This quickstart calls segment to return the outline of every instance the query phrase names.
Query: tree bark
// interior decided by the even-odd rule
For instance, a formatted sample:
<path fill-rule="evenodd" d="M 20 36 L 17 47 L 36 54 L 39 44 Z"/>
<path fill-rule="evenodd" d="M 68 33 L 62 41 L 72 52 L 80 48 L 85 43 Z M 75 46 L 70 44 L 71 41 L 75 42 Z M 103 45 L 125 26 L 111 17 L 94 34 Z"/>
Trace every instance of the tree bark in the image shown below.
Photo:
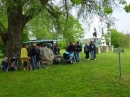
<path fill-rule="evenodd" d="M 7 11 L 8 17 L 8 26 L 7 33 L 1 38 L 5 41 L 3 41 L 5 46 L 5 57 L 6 55 L 9 59 L 11 58 L 13 54 L 17 54 L 18 55 L 18 59 L 20 62 L 20 57 L 21 43 L 21 39 L 23 31 L 23 29 L 28 20 L 27 19 L 26 17 L 22 15 L 22 7 L 18 6 L 17 7 L 17 8 L 8 9 Z"/>

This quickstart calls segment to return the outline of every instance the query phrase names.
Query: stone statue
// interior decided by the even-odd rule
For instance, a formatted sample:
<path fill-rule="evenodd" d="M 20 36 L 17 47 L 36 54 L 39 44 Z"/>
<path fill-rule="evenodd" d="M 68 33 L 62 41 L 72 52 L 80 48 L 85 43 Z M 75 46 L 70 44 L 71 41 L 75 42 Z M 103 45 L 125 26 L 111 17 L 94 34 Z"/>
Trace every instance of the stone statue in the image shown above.
<path fill-rule="evenodd" d="M 107 25 L 107 30 L 108 28 L 107 33 L 107 37 L 109 45 L 110 47 L 111 45 L 111 41 L 110 30 L 110 26 L 111 26 L 108 22 Z"/>
<path fill-rule="evenodd" d="M 104 36 L 104 31 L 102 27 L 102 36 Z"/>
<path fill-rule="evenodd" d="M 93 37 L 94 35 L 97 39 L 97 35 L 96 28 L 94 28 L 94 30 Z"/>
<path fill-rule="evenodd" d="M 106 40 L 105 40 L 103 28 L 102 29 L 102 35 L 100 43 L 101 45 L 99 46 L 106 46 Z"/>

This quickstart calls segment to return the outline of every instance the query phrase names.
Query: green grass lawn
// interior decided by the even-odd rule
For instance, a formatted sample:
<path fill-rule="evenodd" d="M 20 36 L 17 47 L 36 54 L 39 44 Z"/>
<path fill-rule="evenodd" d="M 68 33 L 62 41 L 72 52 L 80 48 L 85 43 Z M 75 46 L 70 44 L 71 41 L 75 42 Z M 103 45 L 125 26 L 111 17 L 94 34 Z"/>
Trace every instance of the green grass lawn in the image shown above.
<path fill-rule="evenodd" d="M 121 53 L 122 73 L 122 77 L 120 77 L 119 67 L 118 54 L 112 52 L 97 54 L 97 58 L 95 61 L 85 60 L 84 56 L 86 55 L 83 52 L 81 55 L 81 63 L 71 64 L 64 64 L 47 66 L 47 67 L 42 69 L 38 69 L 35 71 L 22 71 L 24 70 L 14 71 L 4 72 L 0 71 L 0 97 L 130 97 L 130 49 L 125 49 L 125 53 Z"/>

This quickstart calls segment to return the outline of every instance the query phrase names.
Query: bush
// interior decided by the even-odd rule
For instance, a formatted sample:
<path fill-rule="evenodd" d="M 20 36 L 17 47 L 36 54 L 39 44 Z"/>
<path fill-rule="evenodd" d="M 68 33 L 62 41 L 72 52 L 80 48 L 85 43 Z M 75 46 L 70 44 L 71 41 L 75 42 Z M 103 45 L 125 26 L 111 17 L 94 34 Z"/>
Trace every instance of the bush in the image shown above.
<path fill-rule="evenodd" d="M 63 41 L 59 42 L 56 43 L 59 44 L 60 48 L 61 49 L 65 49 L 66 47 L 66 45 L 67 43 Z"/>

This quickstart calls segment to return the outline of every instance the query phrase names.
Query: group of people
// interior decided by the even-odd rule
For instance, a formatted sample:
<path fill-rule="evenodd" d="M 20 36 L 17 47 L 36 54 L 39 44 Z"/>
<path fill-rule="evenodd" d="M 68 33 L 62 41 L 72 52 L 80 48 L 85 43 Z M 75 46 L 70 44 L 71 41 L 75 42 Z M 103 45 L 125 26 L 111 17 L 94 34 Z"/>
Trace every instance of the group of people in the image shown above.
<path fill-rule="evenodd" d="M 26 64 L 30 63 L 31 65 L 29 67 L 31 70 L 36 70 L 36 68 L 40 68 L 44 67 L 42 64 L 42 67 L 40 63 L 41 59 L 41 56 L 40 47 L 45 47 L 48 45 L 44 44 L 42 46 L 39 44 L 35 44 L 31 43 L 31 45 L 28 49 L 26 46 L 27 45 L 23 45 L 22 49 L 21 50 L 20 58 L 22 59 L 24 65 L 24 69 L 25 71 L 28 67 L 28 65 Z M 51 47 L 47 47 L 51 49 L 52 49 L 52 50 L 55 56 L 56 55 L 60 55 L 60 46 L 56 43 L 57 44 L 53 44 Z"/>
<path fill-rule="evenodd" d="M 89 56 L 89 52 L 91 54 L 91 60 L 96 60 L 96 48 L 95 41 L 90 41 L 90 44 L 88 44 L 86 43 L 84 47 L 84 52 L 86 56 L 85 57 L 86 60 L 89 60 L 90 59 Z"/>
<path fill-rule="evenodd" d="M 34 44 L 32 42 L 30 47 L 27 47 L 27 46 L 23 44 L 22 48 L 21 49 L 20 57 L 22 60 L 23 65 L 23 69 L 26 70 L 29 68 L 31 69 L 29 70 L 36 70 L 36 66 L 38 68 L 42 68 L 40 63 L 41 59 L 40 49 L 40 45 L 38 44 Z M 74 63 L 79 62 L 81 62 L 80 54 L 82 51 L 82 44 L 78 43 L 80 42 L 78 41 L 75 43 L 71 42 L 67 44 L 66 49 L 66 50 L 69 54 L 73 54 L 74 58 L 73 56 L 73 61 Z M 95 41 L 90 41 L 90 44 L 88 44 L 86 43 L 84 47 L 85 59 L 87 60 L 92 59 L 90 60 L 95 60 L 96 58 L 96 46 Z M 55 55 L 60 55 L 60 46 L 57 44 L 53 45 L 52 46 L 52 50 Z M 89 58 L 89 53 L 91 54 L 91 58 Z M 6 60 L 7 60 L 7 58 L 3 59 Z M 28 64 L 28 63 L 30 63 L 29 67 Z"/>
<path fill-rule="evenodd" d="M 41 60 L 41 56 L 40 47 L 47 47 L 47 45 L 45 44 L 41 44 L 43 45 L 31 43 L 31 44 L 28 48 L 28 45 L 24 44 L 22 44 L 22 47 L 20 53 L 20 57 L 22 61 L 24 71 L 25 70 L 29 69 L 32 70 L 36 70 L 36 68 L 43 68 L 44 67 L 43 63 L 42 65 L 40 64 Z M 50 48 L 50 50 L 51 48 L 55 56 L 56 55 L 60 55 L 60 46 L 57 44 L 53 44 Z M 8 63 L 8 59 L 9 58 L 5 57 L 2 62 L 2 64 L 5 66 L 3 67 L 2 65 L 4 72 L 6 70 Z"/>
<path fill-rule="evenodd" d="M 66 47 L 66 51 L 69 52 L 69 53 L 74 55 L 73 59 L 74 63 L 79 62 L 81 62 L 80 53 L 81 51 L 82 53 L 82 46 L 79 42 L 78 40 L 75 44 L 72 42 L 68 43 Z"/>
<path fill-rule="evenodd" d="M 20 58 L 21 58 L 24 65 L 24 70 L 28 70 L 26 69 L 30 68 L 30 70 L 36 70 L 36 67 L 41 68 L 40 62 L 41 58 L 40 57 L 40 53 L 39 44 L 35 44 L 31 43 L 31 45 L 28 49 L 27 46 L 23 44 L 22 48 L 21 49 Z M 28 65 L 29 61 L 31 63 L 29 67 Z"/>
<path fill-rule="evenodd" d="M 30 47 L 26 46 L 28 45 L 23 44 L 21 49 L 20 56 L 21 59 L 23 64 L 23 69 L 26 70 L 29 68 L 31 69 L 29 70 L 36 70 L 36 67 L 41 68 L 40 62 L 41 58 L 40 57 L 40 53 L 39 44 L 34 44 L 32 42 Z M 2 61 L 2 70 L 5 71 L 7 70 L 7 68 L 9 61 L 8 57 L 5 57 Z M 27 64 L 31 63 L 30 64 L 30 65 Z"/>
<path fill-rule="evenodd" d="M 68 43 L 66 47 L 66 51 L 69 52 L 69 53 L 74 55 L 73 59 L 74 63 L 79 62 L 81 62 L 80 54 L 82 51 L 82 44 L 78 43 L 80 42 L 78 40 L 75 44 L 72 42 Z M 85 59 L 88 60 L 96 60 L 96 50 L 97 42 L 95 39 L 94 41 L 90 41 L 89 45 L 87 42 L 84 47 Z M 91 57 L 90 59 L 89 55 L 90 53 Z"/>

